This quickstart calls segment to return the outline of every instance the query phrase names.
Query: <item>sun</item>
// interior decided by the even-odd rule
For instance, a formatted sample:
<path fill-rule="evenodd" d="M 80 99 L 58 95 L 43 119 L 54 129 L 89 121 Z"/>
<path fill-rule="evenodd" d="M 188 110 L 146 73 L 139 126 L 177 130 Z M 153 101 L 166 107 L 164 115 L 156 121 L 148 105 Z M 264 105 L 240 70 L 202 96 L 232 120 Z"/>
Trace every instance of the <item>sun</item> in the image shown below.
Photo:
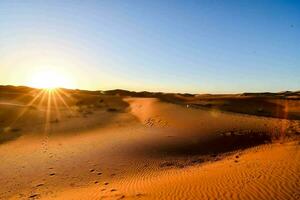
<path fill-rule="evenodd" d="M 53 89 L 61 87 L 71 88 L 72 87 L 71 80 L 65 75 L 56 71 L 52 70 L 45 70 L 41 71 L 38 71 L 32 74 L 28 85 L 36 88 L 49 89 Z"/>

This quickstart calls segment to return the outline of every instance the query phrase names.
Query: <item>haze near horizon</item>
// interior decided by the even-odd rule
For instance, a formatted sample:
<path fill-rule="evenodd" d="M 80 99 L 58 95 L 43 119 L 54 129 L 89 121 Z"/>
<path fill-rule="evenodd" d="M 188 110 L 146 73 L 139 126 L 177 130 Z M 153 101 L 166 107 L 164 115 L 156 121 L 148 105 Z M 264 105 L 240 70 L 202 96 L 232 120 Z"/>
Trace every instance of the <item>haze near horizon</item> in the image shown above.
<path fill-rule="evenodd" d="M 54 86 L 61 87 L 94 90 L 123 89 L 139 91 L 145 90 L 152 91 L 201 93 L 227 93 L 299 90 L 300 82 L 299 76 L 300 72 L 300 36 L 300 4 L 293 1 L 228 1 L 224 2 L 218 1 L 167 1 L 163 2 L 155 1 L 91 1 L 85 2 L 73 1 L 0 1 L 0 84 L 24 85 L 36 87 L 49 86 L 49 82 L 55 82 Z M 47 74 L 51 75 L 50 79 Z"/>

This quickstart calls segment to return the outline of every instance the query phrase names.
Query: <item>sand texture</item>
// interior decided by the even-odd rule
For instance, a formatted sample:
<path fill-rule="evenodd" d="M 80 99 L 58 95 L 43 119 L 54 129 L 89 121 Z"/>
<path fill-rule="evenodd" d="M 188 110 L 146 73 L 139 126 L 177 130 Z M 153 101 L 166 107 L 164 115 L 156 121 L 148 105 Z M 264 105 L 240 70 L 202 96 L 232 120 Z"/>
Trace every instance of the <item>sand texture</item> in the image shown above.
<path fill-rule="evenodd" d="M 293 100 L 289 114 L 291 118 L 263 116 L 252 113 L 235 112 L 215 106 L 193 106 L 199 97 L 180 96 L 181 102 L 174 97 L 172 102 L 160 97 L 129 97 L 129 95 L 99 94 L 79 92 L 69 95 L 71 91 L 61 91 L 61 95 L 65 102 L 61 101 L 57 94 L 52 94 L 52 101 L 47 93 L 42 101 L 43 94 L 33 100 L 39 93 L 30 91 L 32 95 L 15 96 L 11 93 L 0 95 L 0 123 L 1 127 L 0 138 L 0 199 L 300 199 L 300 123 L 297 119 L 298 100 Z"/>

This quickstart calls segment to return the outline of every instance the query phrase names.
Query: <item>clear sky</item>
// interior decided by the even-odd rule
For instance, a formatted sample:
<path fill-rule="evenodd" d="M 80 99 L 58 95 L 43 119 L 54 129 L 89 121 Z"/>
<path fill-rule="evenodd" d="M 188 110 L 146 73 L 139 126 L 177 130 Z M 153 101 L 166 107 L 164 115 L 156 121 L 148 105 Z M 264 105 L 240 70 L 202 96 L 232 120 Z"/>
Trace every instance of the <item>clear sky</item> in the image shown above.
<path fill-rule="evenodd" d="M 300 90 L 300 1 L 253 0 L 227 1 L 183 1 L 167 0 L 163 1 L 143 0 L 63 1 L 57 0 L 41 1 L 27 1 L 0 0 L 0 84 L 28 85 L 32 75 L 42 70 L 54 70 L 68 79 L 70 83 L 61 86 L 95 90 L 122 88 L 122 89 L 137 90 L 206 93 L 226 93 L 295 90 Z"/>

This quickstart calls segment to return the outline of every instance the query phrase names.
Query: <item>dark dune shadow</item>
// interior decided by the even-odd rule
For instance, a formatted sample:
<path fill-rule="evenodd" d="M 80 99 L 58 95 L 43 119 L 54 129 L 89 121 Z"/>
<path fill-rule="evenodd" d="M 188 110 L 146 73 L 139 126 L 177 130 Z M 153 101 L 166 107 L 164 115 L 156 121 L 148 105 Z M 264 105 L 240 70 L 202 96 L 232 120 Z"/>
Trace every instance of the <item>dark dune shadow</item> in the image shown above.
<path fill-rule="evenodd" d="M 295 119 L 299 119 L 300 116 L 287 112 L 286 111 L 284 106 L 273 102 L 269 102 L 268 99 L 256 98 L 241 99 L 235 98 L 227 98 L 225 99 L 206 99 L 192 105 L 201 107 L 210 108 L 226 111 L 239 113 L 252 115 L 279 118 Z"/>
<path fill-rule="evenodd" d="M 22 134 L 21 135 L 21 130 L 16 128 L 15 128 L 13 129 L 12 129 L 9 131 L 0 130 L 0 144 L 1 144 L 11 141 L 15 140 L 21 136 Z"/>
<path fill-rule="evenodd" d="M 189 138 L 178 138 L 174 137 L 159 141 L 154 141 L 150 143 L 144 144 L 143 143 L 143 147 L 138 147 L 139 151 L 148 154 L 155 156 L 162 156 L 160 155 L 169 156 L 185 156 L 204 155 L 217 154 L 229 152 L 236 150 L 244 149 L 266 143 L 271 142 L 272 139 L 271 136 L 265 133 L 254 133 L 250 132 L 248 133 L 230 133 L 216 136 L 208 138 L 193 137 L 193 139 Z"/>

